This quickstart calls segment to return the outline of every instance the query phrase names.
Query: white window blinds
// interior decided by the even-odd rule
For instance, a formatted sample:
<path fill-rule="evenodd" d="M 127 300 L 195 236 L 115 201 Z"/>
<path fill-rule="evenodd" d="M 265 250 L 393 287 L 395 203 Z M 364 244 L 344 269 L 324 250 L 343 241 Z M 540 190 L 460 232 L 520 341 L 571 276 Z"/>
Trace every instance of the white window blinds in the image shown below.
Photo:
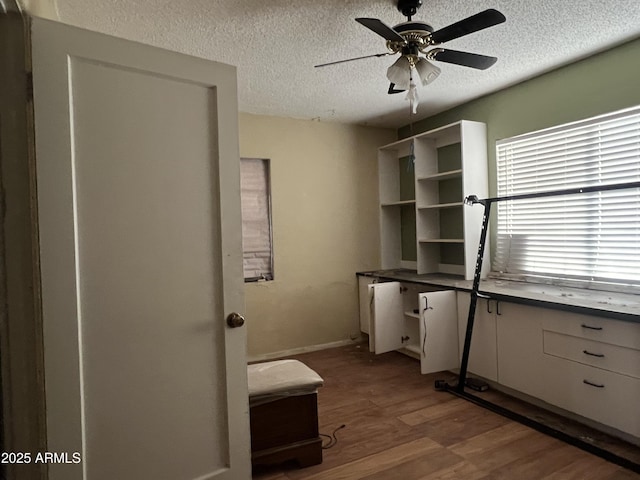
<path fill-rule="evenodd" d="M 270 200 L 269 161 L 264 159 L 252 159 L 242 158 L 241 163 L 241 191 L 242 213 L 243 255 L 244 280 L 273 279 L 272 242 Z"/>
<path fill-rule="evenodd" d="M 640 189 L 635 188 L 575 195 L 503 202 L 497 202 L 497 244 L 493 270 L 504 274 L 533 275 L 612 283 L 640 284 Z M 590 186 L 635 182 L 640 181 L 640 107 L 613 114 L 516 137 L 497 142 L 497 193 L 499 197 Z"/>

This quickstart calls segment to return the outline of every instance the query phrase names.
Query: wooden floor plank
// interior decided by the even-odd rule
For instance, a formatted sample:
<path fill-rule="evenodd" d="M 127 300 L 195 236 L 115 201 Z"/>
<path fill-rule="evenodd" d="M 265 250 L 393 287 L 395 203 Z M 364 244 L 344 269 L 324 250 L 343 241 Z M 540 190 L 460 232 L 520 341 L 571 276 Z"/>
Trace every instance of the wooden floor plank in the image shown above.
<path fill-rule="evenodd" d="M 475 436 L 452 445 L 448 448 L 466 458 L 478 458 L 488 454 L 493 450 L 508 446 L 513 442 L 522 438 L 531 433 L 531 429 L 518 423 L 507 423 L 507 424 L 479 435 Z"/>
<path fill-rule="evenodd" d="M 454 453 L 443 447 L 441 447 L 408 461 L 395 465 L 390 468 L 382 469 L 373 474 L 362 477 L 362 480 L 418 480 L 425 477 L 439 472 L 447 468 L 460 463 L 462 459 Z"/>
<path fill-rule="evenodd" d="M 466 461 L 462 461 L 426 475 L 420 476 L 418 480 L 478 480 L 486 476 L 485 472 L 480 470 L 474 465 L 471 463 Z"/>
<path fill-rule="evenodd" d="M 622 470 L 617 466 L 594 456 L 589 456 L 576 459 L 564 467 L 553 472 L 541 478 L 540 480 L 601 480 L 612 479 L 617 476 L 621 479 Z"/>
<path fill-rule="evenodd" d="M 377 473 L 397 467 L 407 462 L 427 456 L 431 453 L 443 450 L 440 445 L 428 438 L 423 437 L 418 439 L 345 464 L 304 478 L 311 480 L 358 480 Z"/>

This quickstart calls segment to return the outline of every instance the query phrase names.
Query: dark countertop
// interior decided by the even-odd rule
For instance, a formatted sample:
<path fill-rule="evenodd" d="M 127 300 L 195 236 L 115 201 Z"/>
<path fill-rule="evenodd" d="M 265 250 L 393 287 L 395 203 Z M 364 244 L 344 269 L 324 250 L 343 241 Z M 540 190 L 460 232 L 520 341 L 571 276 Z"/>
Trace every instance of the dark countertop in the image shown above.
<path fill-rule="evenodd" d="M 480 282 L 479 293 L 496 299 L 544 307 L 612 318 L 640 323 L 640 295 L 559 286 L 489 278 Z M 359 272 L 356 275 L 367 276 L 380 279 L 418 283 L 431 286 L 470 292 L 472 288 L 472 281 L 463 279 L 459 276 L 443 274 L 417 274 L 414 270 L 400 269 Z"/>

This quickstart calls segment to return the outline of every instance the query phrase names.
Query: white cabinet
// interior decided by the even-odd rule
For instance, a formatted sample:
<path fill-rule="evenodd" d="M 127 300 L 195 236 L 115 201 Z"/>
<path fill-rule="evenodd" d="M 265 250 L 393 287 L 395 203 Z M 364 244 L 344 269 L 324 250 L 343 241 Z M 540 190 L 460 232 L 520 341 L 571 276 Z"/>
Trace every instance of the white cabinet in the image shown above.
<path fill-rule="evenodd" d="M 467 279 L 473 278 L 483 212 L 481 206 L 465 207 L 462 202 L 467 195 L 476 195 L 480 198 L 488 196 L 486 126 L 481 122 L 461 121 L 456 123 L 411 137 L 380 148 L 378 158 L 382 269 L 405 268 L 416 269 L 418 273 L 446 273 L 460 275 Z M 488 271 L 488 261 L 483 269 L 483 277 Z"/>
<path fill-rule="evenodd" d="M 637 405 L 640 397 L 640 324 L 537 307 L 501 303 L 501 315 L 497 317 L 498 379 L 501 384 L 540 399 L 550 404 L 639 438 L 640 434 L 640 410 Z"/>
<path fill-rule="evenodd" d="M 496 316 L 501 314 L 500 310 L 502 306 L 498 301 L 493 299 L 479 298 L 476 307 L 473 332 L 468 365 L 468 372 L 493 381 L 498 381 L 497 368 L 497 347 Z M 470 293 L 459 291 L 457 295 L 458 326 L 459 340 L 459 356 L 461 361 L 466 333 L 470 300 Z"/>
<path fill-rule="evenodd" d="M 369 326 L 364 326 L 363 331 L 368 330 L 371 351 L 379 354 L 397 350 L 420 359 L 422 374 L 458 368 L 458 334 L 456 300 L 456 293 L 452 291 L 426 291 L 430 288 L 410 283 L 392 282 L 370 283 L 365 286 L 363 280 L 372 280 L 366 277 L 360 277 L 361 319 L 369 318 Z"/>
<path fill-rule="evenodd" d="M 501 302 L 501 315 L 496 318 L 497 329 L 498 371 L 498 383 L 531 396 L 543 399 L 548 398 L 549 384 L 547 380 L 549 373 L 545 369 L 542 347 L 541 315 L 537 308 L 523 305 Z"/>
<path fill-rule="evenodd" d="M 359 307 L 359 315 L 360 331 L 369 335 L 370 333 L 370 310 L 371 312 L 370 304 L 372 297 L 369 286 L 371 282 L 371 278 L 364 276 L 358 276 Z"/>

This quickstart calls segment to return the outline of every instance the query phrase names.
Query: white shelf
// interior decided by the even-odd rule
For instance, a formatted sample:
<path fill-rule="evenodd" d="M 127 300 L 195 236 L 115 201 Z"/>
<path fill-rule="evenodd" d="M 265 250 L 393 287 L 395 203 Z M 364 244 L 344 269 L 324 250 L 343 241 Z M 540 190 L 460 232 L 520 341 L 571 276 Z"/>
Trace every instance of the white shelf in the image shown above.
<path fill-rule="evenodd" d="M 401 201 L 381 203 L 381 207 L 391 207 L 396 206 L 411 205 L 415 205 L 416 201 L 414 200 L 404 200 L 402 201 Z"/>
<path fill-rule="evenodd" d="M 434 181 L 445 180 L 455 178 L 462 178 L 462 169 L 457 169 L 459 170 L 454 170 L 435 174 L 431 175 L 422 176 L 417 178 L 418 181 Z"/>
<path fill-rule="evenodd" d="M 464 244 L 464 239 L 438 239 L 440 238 L 428 239 L 423 238 L 418 240 L 420 244 L 421 243 L 447 243 L 460 244 Z"/>
<path fill-rule="evenodd" d="M 464 203 L 462 202 L 452 202 L 454 203 L 437 204 L 424 206 L 420 206 L 417 208 L 421 210 L 426 209 L 440 209 L 449 208 L 460 207 L 464 205 Z"/>
<path fill-rule="evenodd" d="M 412 345 L 410 344 L 403 347 L 406 350 L 414 354 L 418 355 L 417 359 L 418 358 L 420 358 L 421 350 L 420 346 L 416 345 Z"/>
<path fill-rule="evenodd" d="M 414 319 L 419 319 L 420 317 L 419 313 L 415 313 L 412 311 L 405 311 L 404 314 L 407 317 L 416 318 Z"/>

